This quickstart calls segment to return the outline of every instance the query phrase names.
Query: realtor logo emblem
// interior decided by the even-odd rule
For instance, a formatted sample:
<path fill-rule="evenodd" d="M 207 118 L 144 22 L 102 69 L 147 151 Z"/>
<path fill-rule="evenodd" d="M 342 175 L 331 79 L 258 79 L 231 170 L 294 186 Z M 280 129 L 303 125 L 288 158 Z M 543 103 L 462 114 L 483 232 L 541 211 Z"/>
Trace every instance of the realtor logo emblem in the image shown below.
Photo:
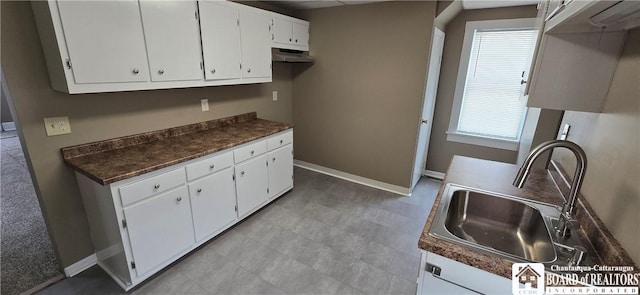
<path fill-rule="evenodd" d="M 545 275 L 544 272 L 544 265 L 540 263 L 514 263 L 512 267 L 512 293 L 518 295 L 540 295 L 544 294 L 545 287 L 544 282 Z"/>

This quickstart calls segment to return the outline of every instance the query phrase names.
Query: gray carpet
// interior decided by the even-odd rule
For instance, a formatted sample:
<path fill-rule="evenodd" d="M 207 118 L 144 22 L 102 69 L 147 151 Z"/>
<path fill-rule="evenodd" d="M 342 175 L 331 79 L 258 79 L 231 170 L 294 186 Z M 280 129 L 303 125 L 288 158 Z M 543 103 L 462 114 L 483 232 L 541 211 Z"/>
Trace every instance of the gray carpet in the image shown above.
<path fill-rule="evenodd" d="M 0 253 L 0 270 L 1 274 L 0 291 L 1 295 L 11 295 L 18 294 L 31 289 L 61 274 L 60 268 L 56 260 L 46 229 L 39 205 L 18 138 L 14 132 L 2 132 L 0 137 L 1 149 L 1 190 L 0 201 L 1 229 L 0 238 L 1 242 Z"/>

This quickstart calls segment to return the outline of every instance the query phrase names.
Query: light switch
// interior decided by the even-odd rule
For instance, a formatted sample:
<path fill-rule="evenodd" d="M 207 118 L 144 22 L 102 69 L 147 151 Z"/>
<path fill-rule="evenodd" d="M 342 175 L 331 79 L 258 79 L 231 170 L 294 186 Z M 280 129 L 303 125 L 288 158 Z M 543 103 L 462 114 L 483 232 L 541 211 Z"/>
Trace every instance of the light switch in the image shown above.
<path fill-rule="evenodd" d="M 209 108 L 208 99 L 201 99 L 201 107 L 203 112 L 205 111 L 209 111 Z"/>
<path fill-rule="evenodd" d="M 48 136 L 67 134 L 71 133 L 70 123 L 69 122 L 69 118 L 65 116 L 66 117 L 60 117 L 44 118 L 45 127 L 47 135 Z"/>
<path fill-rule="evenodd" d="M 560 140 L 566 140 L 569 134 L 570 128 L 571 127 L 570 124 L 566 123 L 564 126 L 563 130 L 560 136 Z"/>

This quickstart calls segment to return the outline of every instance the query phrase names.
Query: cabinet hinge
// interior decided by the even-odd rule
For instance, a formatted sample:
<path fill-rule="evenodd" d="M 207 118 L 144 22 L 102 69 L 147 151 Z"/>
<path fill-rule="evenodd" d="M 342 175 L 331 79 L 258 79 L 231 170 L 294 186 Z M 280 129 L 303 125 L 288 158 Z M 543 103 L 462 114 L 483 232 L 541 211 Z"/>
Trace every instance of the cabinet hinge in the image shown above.
<path fill-rule="evenodd" d="M 202 71 L 203 67 L 203 62 L 200 62 L 200 68 Z"/>
<path fill-rule="evenodd" d="M 236 204 L 235 207 L 235 211 L 238 212 L 238 208 Z"/>
<path fill-rule="evenodd" d="M 266 166 L 268 167 L 269 166 L 268 163 L 268 159 L 266 162 Z"/>
<path fill-rule="evenodd" d="M 233 181 L 235 181 L 236 177 L 234 172 L 234 174 L 232 176 Z"/>
<path fill-rule="evenodd" d="M 65 63 L 68 69 L 71 69 L 72 67 L 72 66 L 71 62 L 69 58 L 66 58 L 65 61 Z"/>
<path fill-rule="evenodd" d="M 198 20 L 198 12 L 199 11 L 195 10 L 194 15 L 195 15 L 195 19 Z"/>
<path fill-rule="evenodd" d="M 237 26 L 240 26 L 240 23 L 238 18 L 237 21 Z"/>
<path fill-rule="evenodd" d="M 122 219 L 122 226 L 123 228 L 127 228 L 127 223 L 126 219 Z"/>
<path fill-rule="evenodd" d="M 427 262 L 425 269 L 425 271 L 429 272 L 436 276 L 440 276 L 441 272 L 441 268 L 438 266 L 428 263 Z"/>
<path fill-rule="evenodd" d="M 130 264 L 131 264 L 131 268 L 134 269 L 136 268 L 136 265 L 134 261 L 131 261 Z"/>
<path fill-rule="evenodd" d="M 239 65 L 240 70 L 242 70 L 242 64 Z"/>
<path fill-rule="evenodd" d="M 267 195 L 269 192 L 269 188 L 267 188 Z"/>

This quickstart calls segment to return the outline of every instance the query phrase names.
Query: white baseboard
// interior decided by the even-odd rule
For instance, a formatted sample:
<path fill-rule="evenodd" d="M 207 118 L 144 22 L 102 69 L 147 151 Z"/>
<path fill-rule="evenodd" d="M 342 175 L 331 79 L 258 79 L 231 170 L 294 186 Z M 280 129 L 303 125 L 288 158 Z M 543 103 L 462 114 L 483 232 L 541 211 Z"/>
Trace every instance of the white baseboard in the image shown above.
<path fill-rule="evenodd" d="M 298 160 L 294 160 L 294 166 L 325 174 L 331 176 L 349 181 L 367 186 L 386 191 L 406 196 L 410 196 L 411 192 L 410 188 L 403 187 L 367 178 L 348 173 L 333 169 L 310 163 Z"/>
<path fill-rule="evenodd" d="M 64 269 L 65 275 L 68 277 L 72 277 L 89 268 L 97 264 L 97 257 L 95 253 L 85 258 L 69 266 Z"/>
<path fill-rule="evenodd" d="M 423 173 L 423 175 L 429 177 L 441 180 L 443 180 L 445 176 L 445 173 L 437 172 L 438 171 L 425 170 Z"/>
<path fill-rule="evenodd" d="M 13 122 L 2 122 L 1 124 L 3 132 L 4 131 L 11 131 L 16 130 L 15 123 Z"/>

